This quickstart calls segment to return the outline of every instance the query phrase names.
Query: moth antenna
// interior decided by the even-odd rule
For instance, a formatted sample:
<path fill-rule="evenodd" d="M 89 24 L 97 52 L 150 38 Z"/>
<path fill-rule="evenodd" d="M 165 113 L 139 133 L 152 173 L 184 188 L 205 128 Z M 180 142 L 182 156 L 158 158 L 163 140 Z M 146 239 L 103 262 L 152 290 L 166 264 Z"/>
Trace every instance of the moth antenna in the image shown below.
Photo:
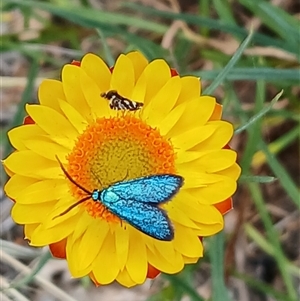
<path fill-rule="evenodd" d="M 79 184 L 72 178 L 64 167 L 60 160 L 59 159 L 57 155 L 55 156 L 61 168 L 65 175 L 70 181 L 71 182 L 78 187 L 83 191 L 90 195 L 93 193 L 89 191 Z"/>
<path fill-rule="evenodd" d="M 64 211 L 58 215 L 53 218 L 53 220 L 66 214 L 75 207 L 91 198 L 91 196 L 88 196 L 80 200 L 73 204 Z"/>
<path fill-rule="evenodd" d="M 101 179 L 97 177 L 97 175 L 93 172 L 92 168 L 90 171 L 93 175 L 99 182 L 101 186 L 102 188 L 103 186 Z"/>

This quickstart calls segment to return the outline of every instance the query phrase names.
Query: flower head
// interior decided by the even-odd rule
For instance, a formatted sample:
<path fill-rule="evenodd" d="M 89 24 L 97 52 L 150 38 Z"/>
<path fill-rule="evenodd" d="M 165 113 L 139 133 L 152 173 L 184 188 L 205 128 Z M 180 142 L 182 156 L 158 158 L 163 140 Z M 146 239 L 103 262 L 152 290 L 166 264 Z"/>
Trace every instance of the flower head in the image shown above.
<path fill-rule="evenodd" d="M 27 105 L 26 110 L 29 116 L 24 125 L 11 130 L 8 135 L 15 150 L 3 163 L 10 177 L 5 187 L 6 194 L 15 202 L 12 211 L 12 217 L 17 223 L 25 225 L 25 236 L 33 246 L 49 245 L 53 256 L 67 259 L 73 277 L 89 275 L 96 284 L 108 284 L 115 280 L 128 287 L 143 283 L 147 277 L 154 278 L 160 271 L 172 274 L 181 271 L 185 264 L 194 263 L 203 255 L 202 237 L 213 235 L 223 229 L 223 214 L 231 208 L 231 196 L 235 191 L 240 169 L 236 162 L 236 153 L 227 146 L 233 134 L 232 124 L 221 120 L 221 108 L 211 96 L 200 96 L 200 80 L 191 76 L 181 77 L 162 60 L 155 60 L 149 63 L 138 51 L 120 56 L 111 70 L 100 58 L 92 54 L 85 55 L 81 61 L 65 65 L 62 71 L 62 80 L 44 80 L 39 89 L 39 104 Z M 168 228 L 170 236 L 159 235 Z"/>

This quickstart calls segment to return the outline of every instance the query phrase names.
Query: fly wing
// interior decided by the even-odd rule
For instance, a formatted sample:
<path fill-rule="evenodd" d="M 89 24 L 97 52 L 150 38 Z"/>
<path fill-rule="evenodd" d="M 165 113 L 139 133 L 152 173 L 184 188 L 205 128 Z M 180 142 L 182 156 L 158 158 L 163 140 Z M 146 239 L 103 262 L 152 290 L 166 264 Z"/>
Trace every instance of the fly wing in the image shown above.
<path fill-rule="evenodd" d="M 137 200 L 127 200 L 119 198 L 118 200 L 110 198 L 108 193 L 101 202 L 108 208 L 108 210 L 140 231 L 150 236 L 159 240 L 166 241 L 171 241 L 174 237 L 174 231 L 168 217 L 164 210 L 153 205 L 135 201 Z"/>
<path fill-rule="evenodd" d="M 127 181 L 119 182 L 114 184 L 107 189 L 117 195 L 122 199 L 127 200 L 134 200 L 137 202 L 152 204 L 158 204 L 167 201 L 173 197 L 179 190 L 183 183 L 183 179 L 181 176 L 169 174 L 162 174 L 160 175 L 153 175 L 139 178 Z"/>

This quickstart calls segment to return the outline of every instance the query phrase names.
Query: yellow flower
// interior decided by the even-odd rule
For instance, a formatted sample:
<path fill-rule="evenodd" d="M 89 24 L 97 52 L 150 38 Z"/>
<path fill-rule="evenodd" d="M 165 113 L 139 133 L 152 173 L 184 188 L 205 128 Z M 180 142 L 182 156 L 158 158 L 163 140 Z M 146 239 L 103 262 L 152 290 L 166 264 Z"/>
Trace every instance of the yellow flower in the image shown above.
<path fill-rule="evenodd" d="M 139 52 L 119 56 L 112 70 L 100 58 L 92 54 L 85 55 L 81 61 L 63 66 L 61 81 L 45 80 L 39 88 L 39 104 L 26 105 L 28 116 L 24 125 L 11 130 L 8 135 L 15 150 L 3 163 L 10 178 L 5 187 L 5 192 L 15 203 L 12 210 L 12 217 L 17 223 L 25 225 L 25 235 L 32 246 L 49 246 L 53 255 L 67 260 L 71 272 L 74 277 L 89 275 L 96 284 L 109 284 L 115 280 L 128 287 L 143 283 L 147 277 L 153 278 L 160 272 L 172 274 L 181 271 L 185 264 L 195 263 L 203 254 L 202 237 L 213 235 L 223 229 L 223 214 L 231 208 L 231 197 L 236 189 L 236 181 L 241 171 L 236 162 L 236 153 L 227 146 L 233 134 L 233 128 L 230 123 L 220 120 L 222 110 L 213 97 L 200 95 L 200 79 L 191 76 L 181 77 L 162 60 L 158 59 L 149 63 Z M 104 190 L 115 183 L 160 174 L 183 176 L 184 182 L 175 197 L 157 206 L 165 211 L 174 229 L 174 237 L 166 241 L 157 239 L 142 232 L 129 221 L 113 213 L 100 201 L 95 201 L 86 193 L 95 189 Z M 109 90 L 118 98 L 135 101 L 143 104 L 135 110 L 114 110 L 110 108 L 112 101 Z"/>

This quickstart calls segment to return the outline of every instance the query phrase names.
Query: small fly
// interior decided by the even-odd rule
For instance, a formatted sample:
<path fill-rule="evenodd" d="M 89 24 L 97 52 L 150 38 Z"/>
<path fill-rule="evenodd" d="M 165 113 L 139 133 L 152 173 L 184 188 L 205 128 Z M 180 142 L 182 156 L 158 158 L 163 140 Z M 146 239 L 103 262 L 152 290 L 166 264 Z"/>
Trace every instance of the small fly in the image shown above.
<path fill-rule="evenodd" d="M 106 98 L 109 102 L 109 105 L 111 109 L 116 110 L 122 110 L 135 111 L 140 109 L 143 105 L 143 103 L 135 101 L 133 101 L 118 94 L 116 90 L 110 90 L 110 91 L 102 93 L 101 92 L 101 97 L 102 97 Z"/>

